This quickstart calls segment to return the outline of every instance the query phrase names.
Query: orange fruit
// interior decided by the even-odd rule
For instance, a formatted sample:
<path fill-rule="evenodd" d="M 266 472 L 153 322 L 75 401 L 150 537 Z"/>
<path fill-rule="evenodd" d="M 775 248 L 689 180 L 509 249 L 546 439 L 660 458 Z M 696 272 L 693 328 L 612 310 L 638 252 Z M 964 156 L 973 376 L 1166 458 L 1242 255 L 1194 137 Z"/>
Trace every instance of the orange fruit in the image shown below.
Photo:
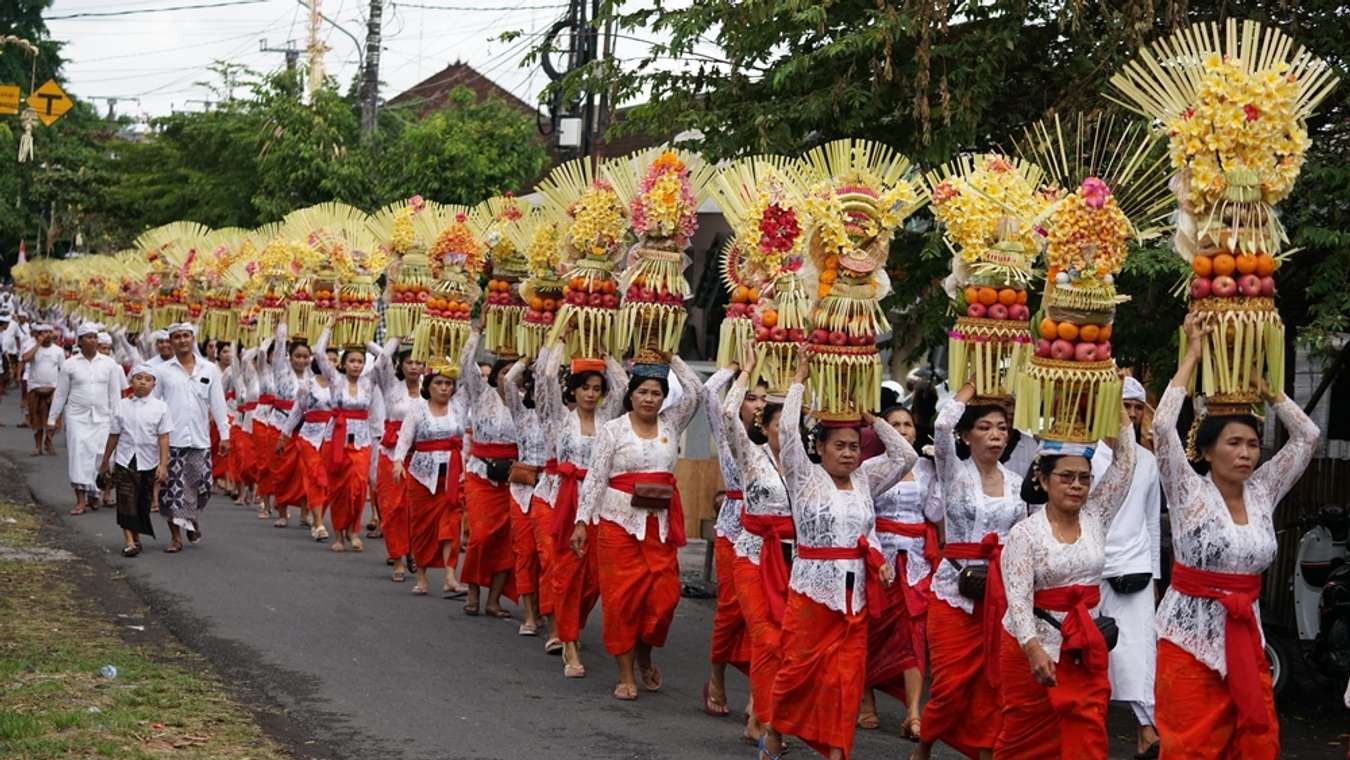
<path fill-rule="evenodd" d="M 826 257 L 824 264 L 824 269 L 838 269 L 839 265 L 839 259 L 837 255 L 831 255 Z"/>
<path fill-rule="evenodd" d="M 569 286 L 571 290 L 578 291 L 585 289 L 585 279 L 580 276 L 573 276 L 570 281 Z"/>
<path fill-rule="evenodd" d="M 1079 328 L 1075 325 L 1066 321 L 1058 324 L 1057 329 L 1057 333 L 1059 338 L 1066 341 L 1073 341 L 1077 339 L 1079 335 Z"/>
<path fill-rule="evenodd" d="M 536 296 L 530 299 L 530 308 L 535 310 L 539 310 L 543 309 L 544 303 L 544 299 L 538 296 Z"/>
<path fill-rule="evenodd" d="M 772 328 L 777 325 L 778 317 L 776 310 L 770 308 L 764 310 L 761 316 L 761 321 L 764 327 Z"/>
<path fill-rule="evenodd" d="M 826 270 L 820 273 L 819 278 L 820 282 L 826 284 L 833 283 L 837 278 L 837 270 Z"/>
<path fill-rule="evenodd" d="M 1256 263 L 1255 274 L 1261 277 L 1272 276 L 1276 268 L 1276 263 L 1273 257 L 1265 253 L 1261 253 L 1256 256 Z"/>
<path fill-rule="evenodd" d="M 1108 324 L 1101 327 L 1100 329 L 1098 338 L 1102 341 L 1106 341 L 1110 339 L 1112 334 L 1112 324 Z"/>
<path fill-rule="evenodd" d="M 1208 256 L 1198 255 L 1192 259 L 1192 269 L 1195 275 L 1201 277 L 1209 277 L 1213 270 L 1212 261 Z"/>
<path fill-rule="evenodd" d="M 1028 296 L 1026 290 L 1017 291 L 1017 303 L 1020 304 L 1025 305 L 1027 301 Z"/>
<path fill-rule="evenodd" d="M 998 300 L 998 293 L 994 288 L 988 287 L 980 287 L 978 295 L 979 302 L 983 305 L 988 306 L 995 304 Z"/>
<path fill-rule="evenodd" d="M 967 305 L 977 303 L 979 298 L 979 293 L 978 289 L 972 286 L 967 286 L 963 291 L 964 298 Z"/>
<path fill-rule="evenodd" d="M 542 306 L 543 310 L 548 311 L 555 311 L 558 307 L 558 303 L 553 299 L 544 299 Z"/>
<path fill-rule="evenodd" d="M 1241 275 L 1253 274 L 1257 268 L 1257 257 L 1249 253 L 1244 253 L 1237 256 L 1235 262 L 1237 272 Z"/>
<path fill-rule="evenodd" d="M 748 301 L 752 303 L 758 302 L 760 298 L 760 293 L 758 289 L 751 287 L 748 291 Z"/>
<path fill-rule="evenodd" d="M 743 285 L 735 287 L 730 300 L 734 303 L 747 303 L 749 300 L 749 288 Z"/>
<path fill-rule="evenodd" d="M 1039 326 L 1040 337 L 1047 340 L 1052 340 L 1058 338 L 1058 327 L 1054 320 L 1047 317 L 1042 319 Z"/>
<path fill-rule="evenodd" d="M 611 280 L 607 280 L 602 283 L 602 289 L 605 294 L 612 294 L 616 292 L 616 284 Z"/>
<path fill-rule="evenodd" d="M 1085 342 L 1097 342 L 1100 332 L 1099 326 L 1091 324 L 1080 327 L 1079 334 L 1080 339 Z"/>
<path fill-rule="evenodd" d="M 1232 274 L 1235 270 L 1236 266 L 1236 262 L 1233 256 L 1226 253 L 1214 257 L 1212 262 L 1213 268 L 1213 272 L 1215 276 L 1227 276 Z"/>
<path fill-rule="evenodd" d="M 818 299 L 822 299 L 828 296 L 830 292 L 830 285 L 822 283 L 818 288 L 817 295 Z"/>
<path fill-rule="evenodd" d="M 998 291 L 997 296 L 999 303 L 1005 306 L 1015 305 L 1017 302 L 1017 291 L 1010 288 L 1005 288 Z"/>

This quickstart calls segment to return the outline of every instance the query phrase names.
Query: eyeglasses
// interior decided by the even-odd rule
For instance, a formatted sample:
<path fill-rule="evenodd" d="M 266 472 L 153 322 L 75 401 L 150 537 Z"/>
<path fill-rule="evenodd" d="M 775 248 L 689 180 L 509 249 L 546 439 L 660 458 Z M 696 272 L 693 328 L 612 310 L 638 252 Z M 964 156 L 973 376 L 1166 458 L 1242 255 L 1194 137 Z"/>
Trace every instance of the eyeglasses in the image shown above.
<path fill-rule="evenodd" d="M 1076 482 L 1086 486 L 1090 486 L 1092 481 L 1092 472 L 1069 472 L 1061 471 L 1051 473 L 1054 478 L 1062 485 L 1071 485 Z"/>

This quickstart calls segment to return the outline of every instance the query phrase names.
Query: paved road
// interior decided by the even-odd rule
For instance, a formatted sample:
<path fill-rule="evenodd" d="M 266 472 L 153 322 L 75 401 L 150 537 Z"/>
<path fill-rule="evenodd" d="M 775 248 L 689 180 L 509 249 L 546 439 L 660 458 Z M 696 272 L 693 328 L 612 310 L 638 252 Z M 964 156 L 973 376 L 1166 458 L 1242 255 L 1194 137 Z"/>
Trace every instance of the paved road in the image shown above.
<path fill-rule="evenodd" d="M 564 680 L 560 658 L 544 655 L 540 639 L 517 637 L 515 623 L 463 616 L 460 603 L 409 594 L 410 585 L 389 582 L 380 541 L 368 541 L 365 554 L 334 554 L 300 528 L 276 529 L 220 496 L 214 499 L 204 518 L 205 541 L 174 556 L 160 552 L 167 530 L 134 561 L 120 558 L 120 533 L 108 509 L 76 518 L 65 515 L 72 499 L 65 477 L 63 445 L 55 457 L 28 458 L 29 430 L 0 427 L 0 450 L 26 467 L 32 492 L 76 532 L 74 538 L 122 572 L 175 634 L 264 706 L 264 723 L 306 758 L 452 759 L 593 758 L 597 760 L 678 757 L 690 760 L 754 756 L 754 750 L 740 743 L 735 719 L 710 719 L 699 710 L 712 608 L 708 600 L 681 600 L 667 647 L 656 655 L 665 672 L 665 688 L 634 703 L 618 703 L 609 696 L 615 671 L 599 640 L 599 611 L 582 637 L 591 676 L 583 680 Z M 880 732 L 859 732 L 854 758 L 904 758 L 912 745 Z M 731 677 L 731 704 L 744 705 L 746 682 L 738 674 Z M 901 714 L 898 703 L 882 700 L 883 721 L 897 728 Z"/>

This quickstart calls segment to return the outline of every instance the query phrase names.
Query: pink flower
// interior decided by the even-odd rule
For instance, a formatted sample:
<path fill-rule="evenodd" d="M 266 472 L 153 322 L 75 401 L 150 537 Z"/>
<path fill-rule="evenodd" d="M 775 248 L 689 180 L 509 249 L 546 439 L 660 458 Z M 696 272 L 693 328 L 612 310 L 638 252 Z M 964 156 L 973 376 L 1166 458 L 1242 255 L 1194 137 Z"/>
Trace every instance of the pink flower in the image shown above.
<path fill-rule="evenodd" d="M 258 265 L 256 261 L 249 261 L 245 266 L 245 270 L 250 276 L 254 275 L 257 271 Z"/>
<path fill-rule="evenodd" d="M 1252 104 L 1248 104 L 1243 107 L 1246 121 L 1251 122 L 1259 118 L 1260 112 L 1256 106 Z"/>
<path fill-rule="evenodd" d="M 1111 190 L 1103 181 L 1096 177 L 1087 177 L 1080 187 L 1080 193 L 1086 205 L 1094 209 L 1101 209 L 1111 195 Z"/>
<path fill-rule="evenodd" d="M 425 208 L 425 201 L 421 195 L 418 194 L 411 197 L 408 202 L 414 213 L 417 213 L 421 211 Z"/>
<path fill-rule="evenodd" d="M 940 205 L 945 202 L 960 195 L 959 191 L 949 180 L 943 180 L 934 189 L 932 195 L 932 200 L 935 205 Z"/>

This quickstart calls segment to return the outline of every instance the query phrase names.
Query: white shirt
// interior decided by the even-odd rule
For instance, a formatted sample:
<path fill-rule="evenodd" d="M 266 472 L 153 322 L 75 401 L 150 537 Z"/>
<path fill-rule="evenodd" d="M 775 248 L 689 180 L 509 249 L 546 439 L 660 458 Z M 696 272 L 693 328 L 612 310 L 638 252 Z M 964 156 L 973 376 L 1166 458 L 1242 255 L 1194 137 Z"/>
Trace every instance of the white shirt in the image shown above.
<path fill-rule="evenodd" d="M 175 448 L 209 449 L 210 445 L 209 422 L 214 417 L 221 442 L 229 439 L 229 419 L 221 374 L 216 365 L 197 356 L 190 376 L 176 356 L 154 367 L 156 377 L 155 396 L 164 400 L 175 423 L 169 444 Z"/>
<path fill-rule="evenodd" d="M 28 386 L 30 390 L 49 388 L 55 388 L 58 382 L 62 366 L 65 361 L 65 351 L 54 341 L 51 345 L 44 347 L 38 346 L 28 364 Z"/>
<path fill-rule="evenodd" d="M 64 412 L 68 428 L 73 423 L 78 426 L 83 424 L 102 425 L 108 423 L 120 397 L 120 386 L 116 377 L 125 373 L 110 357 L 95 353 L 93 359 L 86 359 L 80 351 L 63 361 L 48 419 L 48 425 L 54 425 Z"/>
<path fill-rule="evenodd" d="M 16 321 L 10 321 L 4 330 L 0 332 L 0 349 L 6 354 L 17 354 L 22 334 L 21 328 Z"/>
<path fill-rule="evenodd" d="M 128 466 L 134 458 L 137 470 L 143 471 L 156 468 L 159 464 L 159 436 L 172 433 L 175 425 L 165 402 L 151 395 L 143 397 L 134 396 L 120 400 L 110 426 L 110 434 L 119 436 L 113 459 L 115 465 Z"/>
<path fill-rule="evenodd" d="M 1134 474 L 1126 500 L 1110 526 L 1106 539 L 1104 577 L 1109 578 L 1138 573 L 1150 573 L 1154 579 L 1160 578 L 1160 520 L 1161 492 L 1156 460 L 1151 452 L 1136 443 Z M 1113 450 L 1103 443 L 1097 447 L 1092 462 L 1094 481 L 1099 483 L 1113 461 Z"/>

